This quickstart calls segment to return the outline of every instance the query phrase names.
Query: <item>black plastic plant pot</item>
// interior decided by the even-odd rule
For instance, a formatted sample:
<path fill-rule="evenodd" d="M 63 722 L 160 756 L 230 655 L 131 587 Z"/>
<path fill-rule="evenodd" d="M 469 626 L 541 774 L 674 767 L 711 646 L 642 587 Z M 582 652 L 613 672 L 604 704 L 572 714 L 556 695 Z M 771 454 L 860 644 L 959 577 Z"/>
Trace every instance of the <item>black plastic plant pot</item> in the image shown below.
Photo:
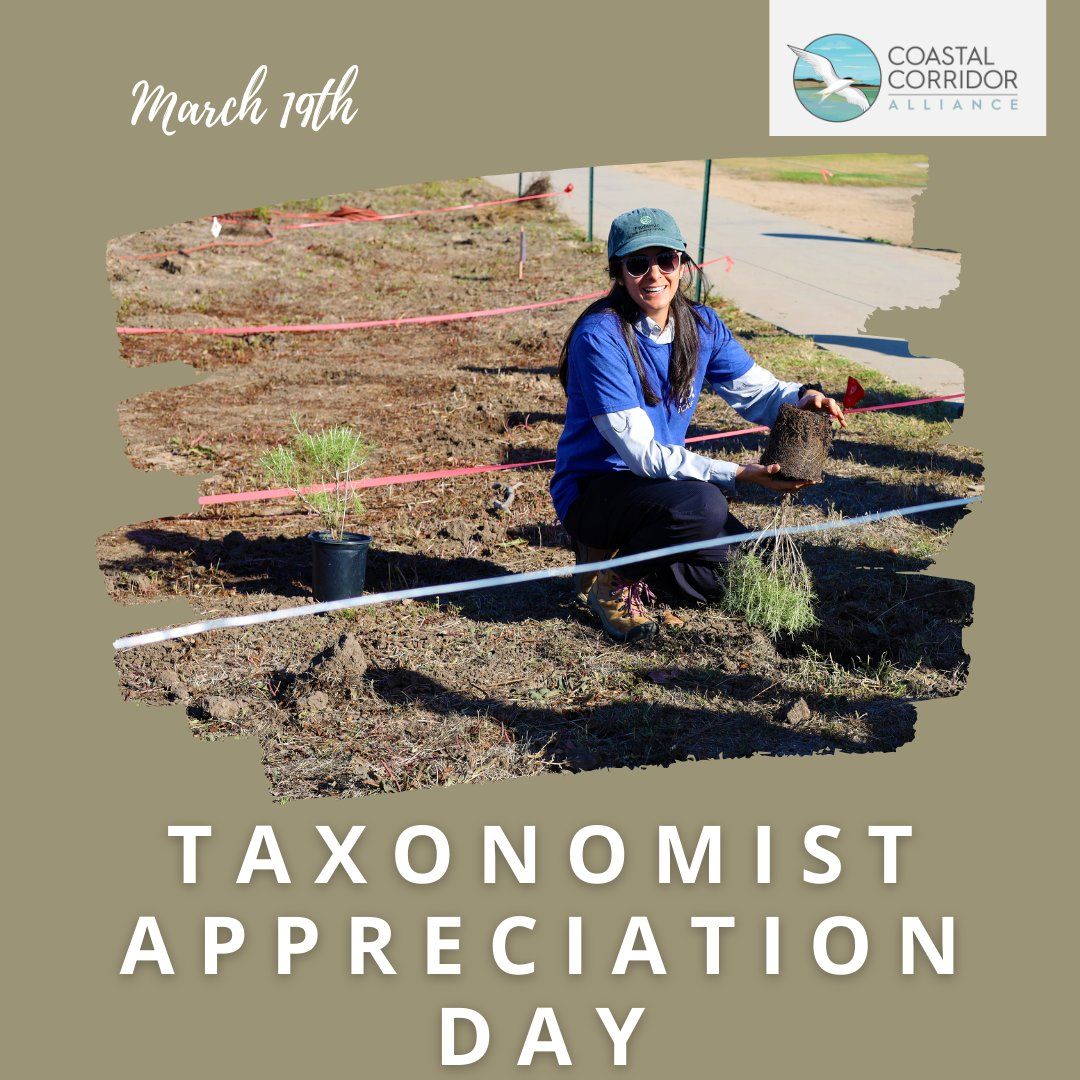
<path fill-rule="evenodd" d="M 340 539 L 335 539 L 327 532 L 314 532 L 309 534 L 312 552 L 313 580 L 313 593 L 316 600 L 325 601 L 345 599 L 361 595 L 364 589 L 368 552 L 372 538 L 366 535 L 346 532 Z"/>

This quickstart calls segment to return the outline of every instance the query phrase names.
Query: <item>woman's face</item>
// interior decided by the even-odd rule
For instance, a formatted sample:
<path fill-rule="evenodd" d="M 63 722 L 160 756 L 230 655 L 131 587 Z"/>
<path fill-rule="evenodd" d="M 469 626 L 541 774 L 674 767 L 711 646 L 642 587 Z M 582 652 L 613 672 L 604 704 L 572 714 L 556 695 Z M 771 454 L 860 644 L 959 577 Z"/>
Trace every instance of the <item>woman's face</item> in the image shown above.
<path fill-rule="evenodd" d="M 665 326 L 671 304 L 679 287 L 681 274 L 681 265 L 671 274 L 664 273 L 654 261 L 642 277 L 634 277 L 628 273 L 624 261 L 620 265 L 621 279 L 630 297 L 639 308 L 661 326 Z M 669 249 L 652 246 L 633 253 L 654 257 L 662 251 Z"/>

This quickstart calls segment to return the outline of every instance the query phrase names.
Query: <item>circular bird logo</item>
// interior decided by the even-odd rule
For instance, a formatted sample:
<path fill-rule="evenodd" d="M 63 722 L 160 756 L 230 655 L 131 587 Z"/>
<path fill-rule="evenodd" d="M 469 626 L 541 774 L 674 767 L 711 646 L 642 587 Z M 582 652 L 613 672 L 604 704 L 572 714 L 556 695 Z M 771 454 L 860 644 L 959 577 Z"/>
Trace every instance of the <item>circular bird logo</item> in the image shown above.
<path fill-rule="evenodd" d="M 794 89 L 801 104 L 814 116 L 830 122 L 845 122 L 859 117 L 872 106 L 880 91 L 881 81 L 880 65 L 873 51 L 862 40 L 843 34 L 830 34 L 813 40 L 804 48 L 788 45 L 797 58 L 793 73 Z"/>

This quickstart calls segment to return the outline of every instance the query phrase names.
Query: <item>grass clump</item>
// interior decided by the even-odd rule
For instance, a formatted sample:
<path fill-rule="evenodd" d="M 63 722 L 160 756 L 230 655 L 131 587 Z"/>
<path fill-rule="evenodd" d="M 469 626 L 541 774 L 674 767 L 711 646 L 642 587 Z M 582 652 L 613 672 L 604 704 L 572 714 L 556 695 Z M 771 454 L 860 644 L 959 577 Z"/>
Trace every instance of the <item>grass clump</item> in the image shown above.
<path fill-rule="evenodd" d="M 341 539 L 351 521 L 358 521 L 364 510 L 363 503 L 355 490 L 348 487 L 349 482 L 356 479 L 353 474 L 364 465 L 374 447 L 348 426 L 337 426 L 315 432 L 303 431 L 297 418 L 293 417 L 293 435 L 290 443 L 276 446 L 261 457 L 260 463 L 266 477 L 271 484 L 292 490 L 302 504 L 318 515 L 326 532 L 335 540 Z"/>
<path fill-rule="evenodd" d="M 818 624 L 814 609 L 815 593 L 810 575 L 798 547 L 786 530 L 789 525 L 791 497 L 786 495 L 769 528 L 777 535 L 753 543 L 732 557 L 726 571 L 725 609 L 743 618 L 749 625 L 758 626 L 774 638 L 784 634 L 796 635 Z"/>
<path fill-rule="evenodd" d="M 813 610 L 814 592 L 808 571 L 804 567 L 793 573 L 770 566 L 768 557 L 751 550 L 732 557 L 727 570 L 727 588 L 724 604 L 726 610 L 741 617 L 750 625 L 760 627 L 774 638 L 784 633 L 794 635 L 815 626 L 818 621 Z"/>
<path fill-rule="evenodd" d="M 840 698 L 865 698 L 882 695 L 897 699 L 919 693 L 918 680 L 912 677 L 912 672 L 903 671 L 887 656 L 861 658 L 846 666 L 839 663 L 831 655 L 824 655 L 808 645 L 803 645 L 803 655 L 796 659 L 795 683 L 805 692 Z"/>
<path fill-rule="evenodd" d="M 714 159 L 713 169 L 728 175 L 758 180 L 823 183 L 822 167 L 831 173 L 828 182 L 832 185 L 925 187 L 928 174 L 928 158 L 922 154 L 901 155 L 895 154 L 833 154 L 754 158 Z"/>
<path fill-rule="evenodd" d="M 323 196 L 296 200 L 288 200 L 282 204 L 284 209 L 294 212 L 320 212 L 325 211 L 328 205 L 328 200 Z"/>

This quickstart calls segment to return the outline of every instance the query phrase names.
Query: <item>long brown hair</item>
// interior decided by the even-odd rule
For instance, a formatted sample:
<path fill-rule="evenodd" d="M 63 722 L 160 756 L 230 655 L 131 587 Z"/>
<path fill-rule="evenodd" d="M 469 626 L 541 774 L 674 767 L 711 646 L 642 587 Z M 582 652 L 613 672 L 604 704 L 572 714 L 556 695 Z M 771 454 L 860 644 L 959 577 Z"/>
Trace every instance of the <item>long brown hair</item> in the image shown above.
<path fill-rule="evenodd" d="M 666 397 L 680 409 L 686 408 L 696 377 L 700 336 L 699 329 L 708 326 L 699 305 L 690 300 L 688 293 L 695 274 L 701 279 L 703 293 L 708 294 L 708 283 L 701 268 L 684 252 L 683 265 L 690 268 L 690 274 L 682 280 L 671 303 L 669 318 L 675 319 L 672 357 L 669 366 Z M 560 354 L 558 376 L 565 391 L 568 386 L 570 341 L 578 327 L 585 318 L 597 312 L 612 311 L 619 319 L 621 333 L 635 365 L 646 403 L 652 407 L 660 402 L 664 388 L 654 388 L 643 365 L 637 344 L 634 325 L 642 314 L 623 286 L 621 275 L 621 258 L 608 261 L 608 271 L 613 283 L 608 293 L 592 303 L 580 314 L 571 327 L 563 343 Z"/>

